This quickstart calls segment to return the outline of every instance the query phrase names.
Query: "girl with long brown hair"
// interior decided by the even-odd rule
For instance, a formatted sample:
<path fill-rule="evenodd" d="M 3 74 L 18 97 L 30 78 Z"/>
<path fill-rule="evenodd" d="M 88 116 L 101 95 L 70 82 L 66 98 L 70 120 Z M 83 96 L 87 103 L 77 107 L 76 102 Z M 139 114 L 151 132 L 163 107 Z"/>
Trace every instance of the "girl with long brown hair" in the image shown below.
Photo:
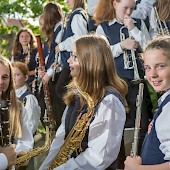
<path fill-rule="evenodd" d="M 48 168 L 53 161 L 55 161 L 55 157 L 61 148 L 65 140 L 69 141 L 69 133 L 76 122 L 78 116 L 81 115 L 88 114 L 87 102 L 78 90 L 77 86 L 81 89 L 82 93 L 88 94 L 94 103 L 94 107 L 89 109 L 94 109 L 94 116 L 88 126 L 85 136 L 80 144 L 81 148 L 83 149 L 81 153 L 74 151 L 70 158 L 58 168 L 63 169 L 88 169 L 93 170 L 100 169 L 115 168 L 115 162 L 119 152 L 125 120 L 125 104 L 126 106 L 125 96 L 127 92 L 127 85 L 117 74 L 110 46 L 105 38 L 95 35 L 88 35 L 80 38 L 76 41 L 74 50 L 68 61 L 73 79 L 68 86 L 68 91 L 64 98 L 65 104 L 67 105 L 62 118 L 62 122 L 56 133 L 56 136 L 50 149 L 49 154 L 39 169 L 44 170 Z M 73 140 L 78 141 L 79 136 Z"/>

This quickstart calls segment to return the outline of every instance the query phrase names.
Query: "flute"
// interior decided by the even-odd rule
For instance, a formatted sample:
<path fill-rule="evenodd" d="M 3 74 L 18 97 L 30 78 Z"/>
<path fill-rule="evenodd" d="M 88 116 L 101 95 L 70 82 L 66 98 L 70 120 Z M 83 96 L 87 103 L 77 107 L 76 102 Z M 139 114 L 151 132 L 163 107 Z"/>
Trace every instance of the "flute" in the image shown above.
<path fill-rule="evenodd" d="M 130 153 L 131 157 L 136 157 L 138 152 L 138 148 L 139 132 L 140 128 L 141 112 L 142 106 L 143 96 L 143 92 L 144 84 L 142 83 L 139 84 L 139 89 L 138 94 L 136 100 L 136 108 L 137 106 L 136 113 L 135 125 L 134 136 L 134 140 L 132 144 L 131 155 Z"/>

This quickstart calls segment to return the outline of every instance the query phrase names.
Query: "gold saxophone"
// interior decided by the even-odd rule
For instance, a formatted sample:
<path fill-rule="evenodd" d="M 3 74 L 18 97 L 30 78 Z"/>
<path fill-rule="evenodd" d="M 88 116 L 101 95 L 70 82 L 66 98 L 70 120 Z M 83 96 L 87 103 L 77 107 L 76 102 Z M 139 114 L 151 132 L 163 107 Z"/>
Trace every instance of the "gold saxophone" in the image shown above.
<path fill-rule="evenodd" d="M 58 166 L 59 166 L 67 162 L 67 161 L 71 156 L 73 152 L 77 151 L 82 152 L 81 143 L 89 126 L 92 119 L 95 113 L 94 112 L 94 102 L 90 96 L 90 95 L 85 92 L 82 92 L 78 85 L 76 87 L 78 92 L 87 102 L 87 113 L 83 114 L 83 115 L 80 113 L 74 126 L 73 127 L 65 140 L 64 144 L 63 144 L 55 158 L 48 170 L 51 170 Z"/>

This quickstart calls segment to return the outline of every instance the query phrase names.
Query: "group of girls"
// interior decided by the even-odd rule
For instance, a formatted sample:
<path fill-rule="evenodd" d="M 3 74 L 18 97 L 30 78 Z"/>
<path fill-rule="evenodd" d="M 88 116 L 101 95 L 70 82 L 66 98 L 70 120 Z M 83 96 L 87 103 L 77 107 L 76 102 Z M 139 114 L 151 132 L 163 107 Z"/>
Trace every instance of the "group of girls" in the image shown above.
<path fill-rule="evenodd" d="M 48 169 L 56 157 L 58 153 L 62 152 L 62 146 L 66 140 L 71 141 L 69 133 L 78 120 L 83 115 L 88 114 L 87 102 L 82 94 L 89 95 L 94 103 L 94 115 L 92 119 L 89 123 L 84 138 L 81 142 L 82 151 L 77 153 L 74 149 L 70 158 L 63 164 L 55 169 L 116 169 L 117 159 L 121 145 L 124 127 L 134 127 L 136 111 L 136 96 L 138 92 L 138 85 L 135 81 L 136 72 L 139 76 L 138 82 L 144 79 L 144 72 L 141 60 L 138 56 L 139 53 L 144 52 L 143 56 L 145 69 L 146 78 L 156 92 L 161 92 L 162 95 L 159 100 L 158 109 L 154 115 L 153 121 L 149 124 L 150 119 L 152 118 L 151 107 L 148 103 L 149 93 L 145 83 L 144 98 L 142 106 L 141 129 L 139 148 L 140 149 L 144 138 L 144 134 L 147 132 L 141 152 L 141 157 L 134 158 L 128 157 L 125 162 L 125 170 L 148 169 L 170 169 L 170 152 L 169 148 L 170 144 L 168 122 L 170 122 L 168 113 L 169 107 L 170 61 L 169 57 L 170 37 L 160 37 L 154 40 L 146 47 L 150 37 L 146 27 L 143 21 L 138 19 L 132 19 L 130 16 L 135 6 L 135 0 L 99 0 L 94 15 L 94 19 L 97 25 L 96 35 L 85 35 L 88 33 L 87 18 L 84 9 L 85 4 L 83 0 L 67 0 L 68 6 L 72 11 L 65 27 L 61 23 L 62 17 L 61 8 L 58 4 L 52 3 L 48 3 L 44 8 L 42 16 L 42 33 L 45 37 L 44 51 L 45 57 L 45 71 L 39 68 L 39 75 L 43 83 L 49 83 L 52 102 L 52 106 L 54 118 L 57 124 L 56 129 L 58 128 L 56 135 L 48 155 L 39 169 Z M 28 144 L 27 149 L 31 149 L 32 134 L 25 136 L 27 127 L 25 110 L 22 106 L 23 119 L 18 120 L 19 123 L 14 125 L 13 120 L 18 119 L 19 111 L 10 117 L 11 130 L 10 134 L 16 141 L 17 146 L 20 140 L 25 140 L 21 144 Z M 11 66 L 8 60 L 1 58 L 8 63 L 0 65 L 5 73 L 6 85 L 4 81 L 2 91 L 5 91 L 10 101 L 12 95 L 9 98 L 8 89 L 12 89 L 13 96 L 15 94 L 14 87 L 9 83 L 13 83 Z M 56 63 L 63 68 L 56 73 L 56 80 L 52 81 L 51 78 L 56 65 L 54 57 L 61 56 L 61 63 Z M 20 53 L 23 57 L 26 50 L 30 50 L 31 44 L 25 36 L 23 48 Z M 125 57 L 130 55 L 136 55 L 135 64 L 131 56 L 126 64 L 124 61 Z M 33 51 L 25 59 L 30 64 Z M 67 106 L 62 116 L 63 106 Z M 16 108 L 20 105 L 17 101 L 15 96 L 16 103 Z M 137 66 L 137 72 L 133 71 L 135 66 Z M 65 85 L 67 85 L 67 93 L 63 95 L 66 90 Z M 22 73 L 26 81 L 25 73 Z M 147 133 L 148 124 L 150 128 Z M 9 109 L 12 111 L 12 104 Z M 71 79 L 70 74 L 73 80 L 69 83 Z M 1 78 L 4 79 L 4 73 Z M 64 104 L 62 99 L 64 95 Z M 166 18 L 165 21 L 170 22 Z M 129 113 L 125 113 L 129 110 Z"/>

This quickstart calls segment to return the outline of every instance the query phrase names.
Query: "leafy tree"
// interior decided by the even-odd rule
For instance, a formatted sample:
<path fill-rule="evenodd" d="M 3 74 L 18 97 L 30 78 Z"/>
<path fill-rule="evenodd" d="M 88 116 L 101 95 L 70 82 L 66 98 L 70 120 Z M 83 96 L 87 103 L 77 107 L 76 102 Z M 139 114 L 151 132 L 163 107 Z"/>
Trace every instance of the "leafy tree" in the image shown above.
<path fill-rule="evenodd" d="M 33 21 L 37 20 L 37 19 L 41 14 L 43 10 L 44 5 L 52 0 L 2 0 L 4 1 L 0 1 L 0 53 L 5 56 L 9 58 L 10 58 L 11 54 L 11 51 L 13 43 L 14 38 L 16 33 L 20 28 L 16 26 L 9 26 L 7 23 L 6 19 L 9 17 L 9 18 L 13 18 L 19 20 L 20 20 L 24 27 L 25 26 L 31 28 L 35 34 L 39 34 L 40 32 L 39 27 L 34 25 L 31 25 L 29 22 L 28 18 L 34 19 L 33 20 Z M 65 0 L 57 0 L 52 2 L 57 2 L 62 5 L 62 9 L 67 12 L 68 10 L 68 8 L 64 1 Z"/>

